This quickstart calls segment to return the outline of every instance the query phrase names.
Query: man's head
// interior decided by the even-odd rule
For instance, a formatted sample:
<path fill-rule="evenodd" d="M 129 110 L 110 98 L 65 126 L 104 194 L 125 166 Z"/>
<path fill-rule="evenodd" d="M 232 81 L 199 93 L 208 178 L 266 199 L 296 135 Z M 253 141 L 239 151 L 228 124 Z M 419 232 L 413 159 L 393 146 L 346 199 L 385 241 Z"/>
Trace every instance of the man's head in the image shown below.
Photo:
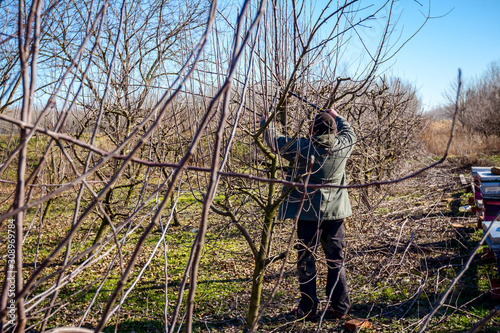
<path fill-rule="evenodd" d="M 329 113 L 325 112 L 321 112 L 321 113 L 317 115 L 314 119 L 312 127 L 313 134 L 316 135 L 331 134 L 335 134 L 336 132 L 336 123 L 334 119 Z"/>

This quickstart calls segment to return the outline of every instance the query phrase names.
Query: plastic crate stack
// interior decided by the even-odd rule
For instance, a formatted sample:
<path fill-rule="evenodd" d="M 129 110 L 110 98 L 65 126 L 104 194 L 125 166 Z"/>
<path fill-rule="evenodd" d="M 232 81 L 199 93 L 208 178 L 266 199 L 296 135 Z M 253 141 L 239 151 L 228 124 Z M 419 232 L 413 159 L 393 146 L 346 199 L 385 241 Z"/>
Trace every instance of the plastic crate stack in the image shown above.
<path fill-rule="evenodd" d="M 500 175 L 493 174 L 490 167 L 472 167 L 472 172 L 474 179 L 474 196 L 479 213 L 482 219 L 482 226 L 483 232 L 486 232 L 492 223 L 494 223 L 486 240 L 489 247 L 495 253 L 499 275 L 500 275 L 500 221 L 498 220 L 492 222 L 500 210 Z"/>

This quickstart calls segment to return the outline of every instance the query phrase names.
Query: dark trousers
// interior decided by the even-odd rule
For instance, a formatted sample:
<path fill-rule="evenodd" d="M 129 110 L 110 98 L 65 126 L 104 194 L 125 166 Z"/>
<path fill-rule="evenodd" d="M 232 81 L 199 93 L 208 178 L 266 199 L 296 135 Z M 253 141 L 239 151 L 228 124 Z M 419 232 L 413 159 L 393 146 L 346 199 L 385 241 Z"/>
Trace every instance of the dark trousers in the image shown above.
<path fill-rule="evenodd" d="M 326 257 L 328 268 L 326 291 L 326 295 L 330 305 L 335 311 L 346 314 L 350 306 L 345 269 L 343 263 L 344 256 L 343 249 L 345 247 L 343 219 L 318 222 L 298 220 L 297 233 L 299 243 L 297 247 L 298 251 L 298 260 L 297 265 L 301 298 L 299 306 L 305 312 L 316 311 L 319 301 L 316 294 L 316 262 L 315 257 L 318 244 L 321 243 Z"/>

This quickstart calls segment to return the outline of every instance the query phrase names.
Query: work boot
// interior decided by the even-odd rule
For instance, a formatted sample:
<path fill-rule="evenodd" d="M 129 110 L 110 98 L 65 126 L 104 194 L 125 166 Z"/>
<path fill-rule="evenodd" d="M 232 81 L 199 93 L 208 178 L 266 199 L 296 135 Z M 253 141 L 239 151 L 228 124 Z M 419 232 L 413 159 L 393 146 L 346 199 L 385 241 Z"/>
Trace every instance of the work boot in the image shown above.
<path fill-rule="evenodd" d="M 346 318 L 347 314 L 344 314 L 335 310 L 330 306 L 328 306 L 325 314 L 325 318 L 332 319 L 342 319 Z"/>
<path fill-rule="evenodd" d="M 303 319 L 307 321 L 316 321 L 319 317 L 316 311 L 311 310 L 307 312 L 305 312 L 299 307 L 298 307 L 291 311 L 290 315 L 294 317 L 296 319 Z"/>

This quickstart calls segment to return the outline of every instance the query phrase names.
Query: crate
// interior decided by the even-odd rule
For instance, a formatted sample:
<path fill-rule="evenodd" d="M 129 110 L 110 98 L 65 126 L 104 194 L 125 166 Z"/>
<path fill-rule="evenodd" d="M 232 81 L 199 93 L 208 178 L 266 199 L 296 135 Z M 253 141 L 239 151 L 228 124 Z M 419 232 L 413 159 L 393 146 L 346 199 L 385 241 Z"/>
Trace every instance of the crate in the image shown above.
<path fill-rule="evenodd" d="M 472 167 L 472 174 L 474 178 L 474 179 L 478 179 L 479 175 L 479 172 L 491 172 L 491 167 Z"/>
<path fill-rule="evenodd" d="M 500 279 L 496 278 L 490 278 L 490 292 L 492 299 L 496 300 L 500 300 Z"/>
<path fill-rule="evenodd" d="M 500 182 L 491 182 L 487 183 L 482 183 L 480 187 L 481 195 L 483 199 L 485 199 L 500 200 Z"/>
<path fill-rule="evenodd" d="M 481 183 L 498 182 L 500 182 L 500 175 L 493 174 L 491 171 L 484 172 L 484 171 L 482 172 L 478 172 L 478 177 Z"/>
<path fill-rule="evenodd" d="M 500 200 L 493 200 L 485 199 L 482 201 L 482 205 L 484 208 L 484 215 L 486 216 L 493 217 L 497 215 L 500 211 Z M 486 219 L 492 221 L 493 219 L 494 218 L 489 218 L 491 219 Z"/>
<path fill-rule="evenodd" d="M 495 221 L 493 225 L 490 230 L 490 232 L 487 238 L 487 242 L 493 250 L 500 250 L 500 221 Z M 484 221 L 482 222 L 483 232 L 486 232 L 487 230 L 490 226 L 492 222 L 490 221 Z"/>

